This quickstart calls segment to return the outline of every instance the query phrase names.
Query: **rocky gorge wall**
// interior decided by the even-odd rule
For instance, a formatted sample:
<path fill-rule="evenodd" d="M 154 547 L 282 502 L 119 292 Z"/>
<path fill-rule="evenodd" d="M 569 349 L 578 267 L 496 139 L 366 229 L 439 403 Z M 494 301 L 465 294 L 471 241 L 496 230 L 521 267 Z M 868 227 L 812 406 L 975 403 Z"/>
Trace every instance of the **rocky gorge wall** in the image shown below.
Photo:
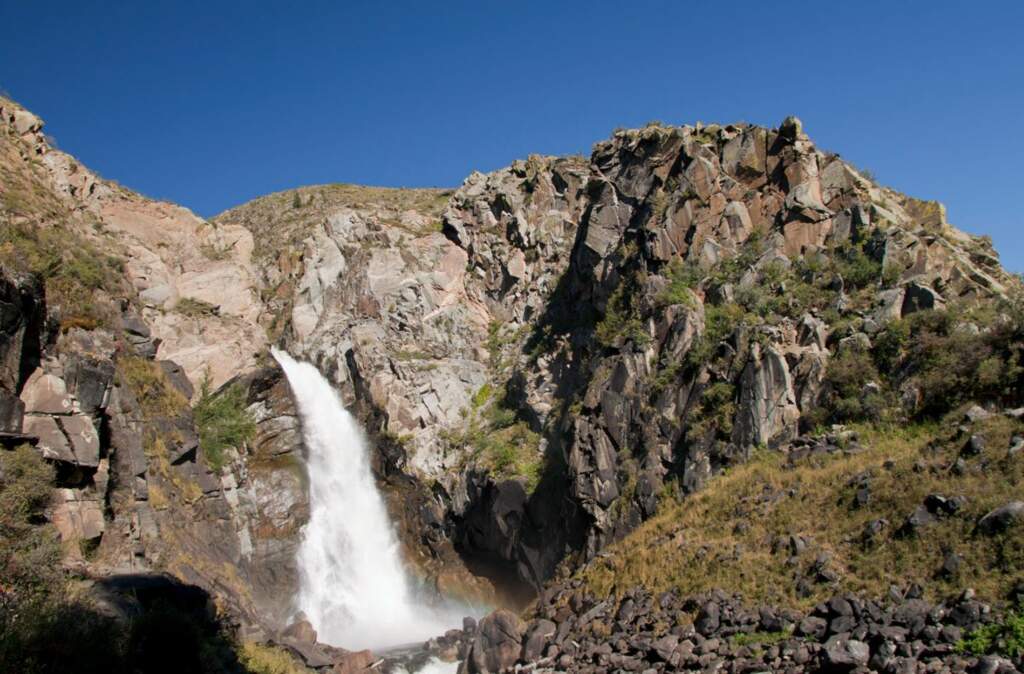
<path fill-rule="evenodd" d="M 309 509 L 298 423 L 287 385 L 266 354 L 271 343 L 319 366 L 363 422 L 377 449 L 376 468 L 409 561 L 434 592 L 491 601 L 522 599 L 539 589 L 559 568 L 584 562 L 652 516 L 666 492 L 699 490 L 711 476 L 762 446 L 778 446 L 815 423 L 829 361 L 852 345 L 864 349 L 891 320 L 951 303 L 1001 297 L 1016 281 L 1003 271 L 989 243 L 950 227 L 941 208 L 880 187 L 842 160 L 815 147 L 794 118 L 774 130 L 746 125 L 648 128 L 618 132 L 586 157 L 532 157 L 489 175 L 474 173 L 456 191 L 317 186 L 263 197 L 206 221 L 175 205 L 150 200 L 96 176 L 47 141 L 39 119 L 7 100 L 1 101 L 5 225 L 29 232 L 66 232 L 111 259 L 88 311 L 4 259 L 0 410 L 10 442 L 28 439 L 59 467 L 59 497 L 53 511 L 70 563 L 93 574 L 161 569 L 211 590 L 247 621 L 275 628 L 286 622 L 295 581 L 294 552 Z M 201 446 L 192 409 L 205 381 L 210 388 L 240 386 L 256 429 L 250 440 L 213 463 Z M 911 413 L 921 399 L 910 379 L 898 394 Z M 12 238 L 9 252 L 30 244 Z"/>

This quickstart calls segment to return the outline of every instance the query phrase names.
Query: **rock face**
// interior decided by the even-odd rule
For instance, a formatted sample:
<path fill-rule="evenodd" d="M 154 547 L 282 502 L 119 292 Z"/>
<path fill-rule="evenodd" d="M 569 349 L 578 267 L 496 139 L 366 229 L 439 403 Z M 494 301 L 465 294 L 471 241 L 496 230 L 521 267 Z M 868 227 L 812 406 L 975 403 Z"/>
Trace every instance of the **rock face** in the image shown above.
<path fill-rule="evenodd" d="M 232 602 L 241 614 L 281 628 L 295 584 L 294 552 L 309 509 L 298 422 L 287 387 L 265 351 L 271 343 L 316 364 L 360 418 L 375 444 L 374 466 L 411 563 L 439 594 L 493 598 L 492 589 L 466 569 L 506 581 L 498 588 L 520 601 L 544 585 L 560 563 L 584 562 L 652 516 L 669 481 L 690 493 L 759 446 L 776 447 L 796 437 L 824 394 L 827 364 L 845 352 L 868 351 L 885 323 L 955 301 L 1000 297 L 1016 282 L 1000 267 L 990 244 L 950 227 L 941 206 L 881 188 L 838 157 L 818 150 L 793 117 L 774 130 L 747 125 L 647 128 L 620 132 L 595 146 L 591 157 L 531 157 L 488 175 L 474 173 L 455 191 L 318 186 L 263 197 L 206 221 L 175 205 L 150 200 L 100 178 L 46 143 L 40 119 L 0 98 L 0 160 L 46 203 L 0 210 L 3 225 L 69 236 L 111 257 L 108 285 L 79 273 L 100 310 L 83 319 L 71 298 L 50 292 L 0 258 L 0 434 L 32 441 L 60 470 L 60 490 L 53 516 L 70 550 L 84 540 L 97 549 L 92 568 L 165 569 Z M 257 434 L 213 467 L 200 444 L 191 407 L 205 383 L 214 389 L 228 382 L 242 387 Z M 547 622 L 524 627 L 497 617 L 474 633 L 472 667 L 495 672 L 558 636 Z M 834 666 L 862 665 L 860 638 L 833 644 Z M 665 640 L 643 651 L 670 663 L 680 646 Z M 901 395 L 911 407 L 918 398 L 910 381 Z M 717 630 L 709 607 L 704 631 Z"/>
<path fill-rule="evenodd" d="M 17 434 L 21 432 L 24 405 L 17 394 L 39 358 L 39 338 L 43 309 L 39 297 L 41 289 L 37 281 L 31 277 L 16 275 L 0 267 L 0 432 Z"/>

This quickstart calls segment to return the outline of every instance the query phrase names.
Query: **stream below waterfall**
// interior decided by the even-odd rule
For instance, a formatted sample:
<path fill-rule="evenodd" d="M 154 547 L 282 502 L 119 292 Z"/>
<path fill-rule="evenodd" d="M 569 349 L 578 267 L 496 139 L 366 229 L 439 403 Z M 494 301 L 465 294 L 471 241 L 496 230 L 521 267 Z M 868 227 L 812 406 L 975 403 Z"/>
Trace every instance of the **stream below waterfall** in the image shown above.
<path fill-rule="evenodd" d="M 337 392 L 312 364 L 297 361 L 283 351 L 271 350 L 288 379 L 301 420 L 309 480 L 310 519 L 304 529 L 297 556 L 299 587 L 295 609 L 304 613 L 317 632 L 321 642 L 351 650 L 367 649 L 382 651 L 404 644 L 422 642 L 462 625 L 462 617 L 475 611 L 462 605 L 432 606 L 418 598 L 414 584 L 404 569 L 398 540 L 371 470 L 369 445 L 358 422 L 345 408 Z M 454 671 L 454 664 L 436 662 L 419 671 L 428 672 Z"/>

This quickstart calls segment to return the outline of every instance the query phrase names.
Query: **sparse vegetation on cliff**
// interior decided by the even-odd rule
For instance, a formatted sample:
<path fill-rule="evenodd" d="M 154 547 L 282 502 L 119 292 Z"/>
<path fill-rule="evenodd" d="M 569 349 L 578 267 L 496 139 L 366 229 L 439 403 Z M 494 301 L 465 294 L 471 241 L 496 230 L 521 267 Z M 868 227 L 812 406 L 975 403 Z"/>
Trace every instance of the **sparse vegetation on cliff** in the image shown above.
<path fill-rule="evenodd" d="M 219 391 L 212 391 L 208 378 L 201 382 L 200 396 L 194 407 L 195 421 L 200 439 L 200 446 L 213 470 L 221 470 L 225 461 L 224 451 L 229 448 L 240 448 L 253 437 L 255 430 L 255 423 L 246 409 L 245 391 L 238 384 L 232 384 Z"/>

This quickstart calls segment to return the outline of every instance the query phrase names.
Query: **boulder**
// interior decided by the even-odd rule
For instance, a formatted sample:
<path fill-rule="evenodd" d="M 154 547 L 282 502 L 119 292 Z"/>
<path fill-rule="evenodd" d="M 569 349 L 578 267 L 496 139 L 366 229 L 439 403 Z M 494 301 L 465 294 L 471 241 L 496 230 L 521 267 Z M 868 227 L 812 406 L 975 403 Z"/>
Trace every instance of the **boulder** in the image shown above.
<path fill-rule="evenodd" d="M 1012 501 L 987 513 L 977 522 L 977 529 L 980 533 L 991 535 L 1003 532 L 1024 519 L 1024 501 Z"/>
<path fill-rule="evenodd" d="M 905 286 L 905 291 L 900 313 L 902 317 L 918 311 L 935 309 L 941 307 L 944 303 L 942 297 L 930 287 L 914 283 L 910 283 Z"/>
<path fill-rule="evenodd" d="M 371 666 L 376 660 L 376 656 L 369 650 L 362 650 L 360 651 L 350 652 L 337 656 L 337 661 L 331 670 L 331 674 L 359 674 L 372 671 Z"/>
<path fill-rule="evenodd" d="M 25 405 L 25 412 L 31 414 L 70 414 L 73 410 L 73 401 L 67 390 L 64 380 L 54 375 L 45 373 L 40 367 L 28 379 L 21 393 L 21 398 Z"/>
<path fill-rule="evenodd" d="M 469 674 L 496 674 L 512 667 L 518 660 L 522 650 L 521 645 L 523 626 L 518 616 L 508 610 L 497 610 L 481 620 L 471 645 L 466 663 Z"/>
<path fill-rule="evenodd" d="M 78 403 L 79 409 L 84 413 L 92 415 L 100 413 L 106 407 L 114 373 L 114 368 L 111 362 L 96 363 L 81 359 L 75 359 L 67 373 L 67 382 L 69 391 L 73 394 Z"/>
<path fill-rule="evenodd" d="M 193 385 L 183 368 L 175 362 L 170 360 L 159 360 L 158 364 L 166 375 L 168 380 L 174 388 L 178 390 L 187 400 L 191 400 L 195 392 Z"/>
<path fill-rule="evenodd" d="M 871 655 L 869 646 L 864 642 L 850 638 L 845 635 L 836 635 L 826 642 L 821 652 L 821 667 L 823 672 L 849 672 L 867 665 Z"/>
<path fill-rule="evenodd" d="M 72 464 L 76 463 L 76 458 L 66 437 L 57 422 L 55 417 L 46 415 L 29 415 L 24 418 L 24 433 L 38 437 L 37 447 L 46 459 L 61 461 Z"/>
<path fill-rule="evenodd" d="M 926 506 L 922 505 L 916 508 L 906 519 L 902 525 L 897 531 L 897 535 L 901 537 L 907 538 L 915 536 L 919 533 L 921 529 L 937 521 L 937 518 Z"/>
<path fill-rule="evenodd" d="M 828 621 L 822 617 L 814 616 L 808 616 L 799 622 L 796 631 L 796 635 L 817 639 L 821 639 L 825 634 L 828 627 Z"/>
<path fill-rule="evenodd" d="M 103 504 L 99 499 L 87 497 L 83 490 L 75 489 L 59 489 L 52 516 L 53 523 L 65 543 L 73 543 L 81 541 L 94 541 L 102 536 L 105 530 L 105 521 L 103 511 Z M 70 551 L 77 552 L 76 546 L 69 546 Z"/>
<path fill-rule="evenodd" d="M 961 453 L 966 456 L 976 456 L 981 454 L 985 449 L 985 442 L 983 436 L 976 434 L 972 434 L 961 449 Z"/>
<path fill-rule="evenodd" d="M 741 447 L 768 445 L 787 439 L 795 435 L 800 414 L 787 361 L 783 355 L 772 346 L 762 351 L 756 343 L 752 349 L 752 355 L 741 377 L 739 401 L 734 439 Z"/>
<path fill-rule="evenodd" d="M 327 650 L 321 644 L 306 642 L 288 638 L 282 638 L 278 643 L 296 656 L 308 667 L 315 669 L 324 669 L 333 666 L 335 660 Z"/>
<path fill-rule="evenodd" d="M 701 634 L 707 637 L 716 633 L 719 630 L 721 610 L 717 602 L 711 601 L 702 605 L 694 624 L 695 629 Z"/>
<path fill-rule="evenodd" d="M 534 662 L 541 657 L 545 648 L 556 632 L 557 627 L 555 623 L 549 620 L 543 619 L 533 621 L 527 630 L 523 643 L 521 657 L 522 661 L 526 663 Z"/>
<path fill-rule="evenodd" d="M 99 465 L 100 449 L 100 439 L 93 421 L 89 416 L 79 414 L 69 416 L 55 417 L 67 438 L 76 464 L 85 467 L 95 467 Z"/>
<path fill-rule="evenodd" d="M 310 622 L 301 611 L 295 618 L 281 633 L 283 638 L 287 638 L 302 643 L 307 643 L 312 644 L 317 642 L 317 633 Z"/>

